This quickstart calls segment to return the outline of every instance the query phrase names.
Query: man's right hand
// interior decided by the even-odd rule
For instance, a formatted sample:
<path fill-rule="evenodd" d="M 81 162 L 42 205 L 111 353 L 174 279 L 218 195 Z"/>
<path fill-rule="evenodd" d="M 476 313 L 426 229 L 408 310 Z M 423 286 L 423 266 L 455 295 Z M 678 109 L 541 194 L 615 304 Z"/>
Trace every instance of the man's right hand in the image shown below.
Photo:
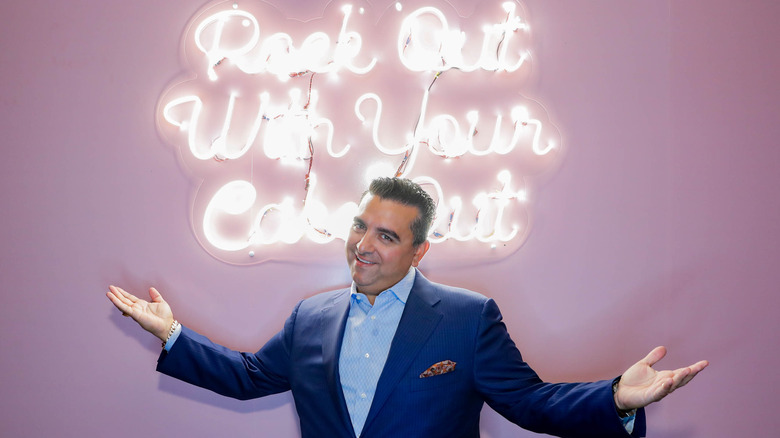
<path fill-rule="evenodd" d="M 155 288 L 149 288 L 150 301 L 146 301 L 131 294 L 116 286 L 109 286 L 109 292 L 107 292 L 107 296 L 114 305 L 126 316 L 132 317 L 141 327 L 165 342 L 168 336 L 169 331 L 174 321 L 173 314 L 171 308 Z"/>

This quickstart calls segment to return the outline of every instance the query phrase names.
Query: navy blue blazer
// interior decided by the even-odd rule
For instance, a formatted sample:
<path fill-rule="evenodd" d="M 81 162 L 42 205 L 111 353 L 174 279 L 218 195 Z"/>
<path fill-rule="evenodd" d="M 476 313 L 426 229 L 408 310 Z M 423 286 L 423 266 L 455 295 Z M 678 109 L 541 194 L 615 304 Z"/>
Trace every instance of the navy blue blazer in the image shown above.
<path fill-rule="evenodd" d="M 525 362 L 509 335 L 494 301 L 474 292 L 430 282 L 418 272 L 388 355 L 361 437 L 478 437 L 480 412 L 485 402 L 507 419 L 529 430 L 565 437 L 592 438 L 629 437 L 615 412 L 611 381 L 553 384 L 543 382 Z M 340 384 L 338 361 L 350 300 L 350 289 L 343 289 L 313 296 L 298 303 L 282 329 L 256 353 L 240 353 L 221 346 L 185 327 L 170 351 L 161 353 L 157 368 L 162 373 L 233 398 L 248 399 L 291 390 L 299 417 L 302 437 L 355 437 Z M 423 378 L 419 375 L 432 365 L 445 360 L 456 362 L 454 372 Z M 644 411 L 639 410 L 632 436 L 643 436 L 645 431 Z"/>

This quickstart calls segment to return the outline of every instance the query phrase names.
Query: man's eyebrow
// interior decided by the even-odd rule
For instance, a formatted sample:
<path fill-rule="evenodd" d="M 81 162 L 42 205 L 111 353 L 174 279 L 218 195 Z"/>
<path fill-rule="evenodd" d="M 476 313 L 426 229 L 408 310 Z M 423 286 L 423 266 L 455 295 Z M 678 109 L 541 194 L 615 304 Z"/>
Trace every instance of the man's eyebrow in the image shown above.
<path fill-rule="evenodd" d="M 381 227 L 377 229 L 380 233 L 386 234 L 390 236 L 395 240 L 400 241 L 400 238 L 398 234 L 394 231 L 386 228 L 381 228 Z"/>
<path fill-rule="evenodd" d="M 376 228 L 379 233 L 385 234 L 397 241 L 401 240 L 399 235 L 394 231 L 390 229 L 382 227 Z M 357 225 L 366 226 L 365 222 L 357 216 L 353 217 L 353 225 Z"/>

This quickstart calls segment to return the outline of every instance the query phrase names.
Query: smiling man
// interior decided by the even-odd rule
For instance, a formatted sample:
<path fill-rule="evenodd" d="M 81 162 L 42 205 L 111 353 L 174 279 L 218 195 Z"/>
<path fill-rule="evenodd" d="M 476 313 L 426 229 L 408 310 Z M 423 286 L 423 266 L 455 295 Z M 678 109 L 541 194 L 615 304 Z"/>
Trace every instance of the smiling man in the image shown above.
<path fill-rule="evenodd" d="M 597 382 L 553 384 L 543 382 L 527 364 L 509 336 L 495 301 L 475 292 L 430 282 L 416 268 L 430 247 L 426 239 L 436 206 L 420 186 L 407 179 L 381 178 L 373 181 L 363 196 L 346 243 L 346 255 L 353 281 L 350 288 L 319 294 L 299 302 L 279 332 L 255 353 L 242 353 L 220 346 L 175 321 L 170 307 L 153 287 L 150 291 L 150 303 L 111 285 L 107 296 L 117 308 L 164 342 L 157 368 L 160 372 L 230 397 L 246 399 L 292 390 L 303 437 L 479 437 L 479 415 L 485 402 L 509 420 L 529 430 L 564 437 L 598 438 L 644 436 L 645 425 L 643 406 L 659 400 L 687 383 L 709 363 L 704 361 L 672 371 L 656 371 L 651 367 L 667 353 L 659 346 L 617 378 Z"/>
<path fill-rule="evenodd" d="M 435 207 L 429 196 L 418 185 L 407 182 L 401 183 L 396 179 L 375 180 L 363 197 L 346 243 L 346 254 L 352 277 L 358 291 L 367 295 L 371 305 L 378 294 L 400 281 L 408 272 L 411 267 L 417 267 L 430 245 L 426 237 L 435 212 Z"/>

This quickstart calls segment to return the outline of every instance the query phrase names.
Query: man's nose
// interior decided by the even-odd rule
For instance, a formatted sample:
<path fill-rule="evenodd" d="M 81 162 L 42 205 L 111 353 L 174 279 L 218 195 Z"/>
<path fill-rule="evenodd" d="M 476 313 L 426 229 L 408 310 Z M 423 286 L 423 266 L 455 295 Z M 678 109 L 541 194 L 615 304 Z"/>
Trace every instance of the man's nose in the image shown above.
<path fill-rule="evenodd" d="M 372 243 L 368 232 L 362 236 L 362 238 L 357 242 L 356 246 L 358 253 L 363 254 L 372 252 L 374 247 Z"/>

